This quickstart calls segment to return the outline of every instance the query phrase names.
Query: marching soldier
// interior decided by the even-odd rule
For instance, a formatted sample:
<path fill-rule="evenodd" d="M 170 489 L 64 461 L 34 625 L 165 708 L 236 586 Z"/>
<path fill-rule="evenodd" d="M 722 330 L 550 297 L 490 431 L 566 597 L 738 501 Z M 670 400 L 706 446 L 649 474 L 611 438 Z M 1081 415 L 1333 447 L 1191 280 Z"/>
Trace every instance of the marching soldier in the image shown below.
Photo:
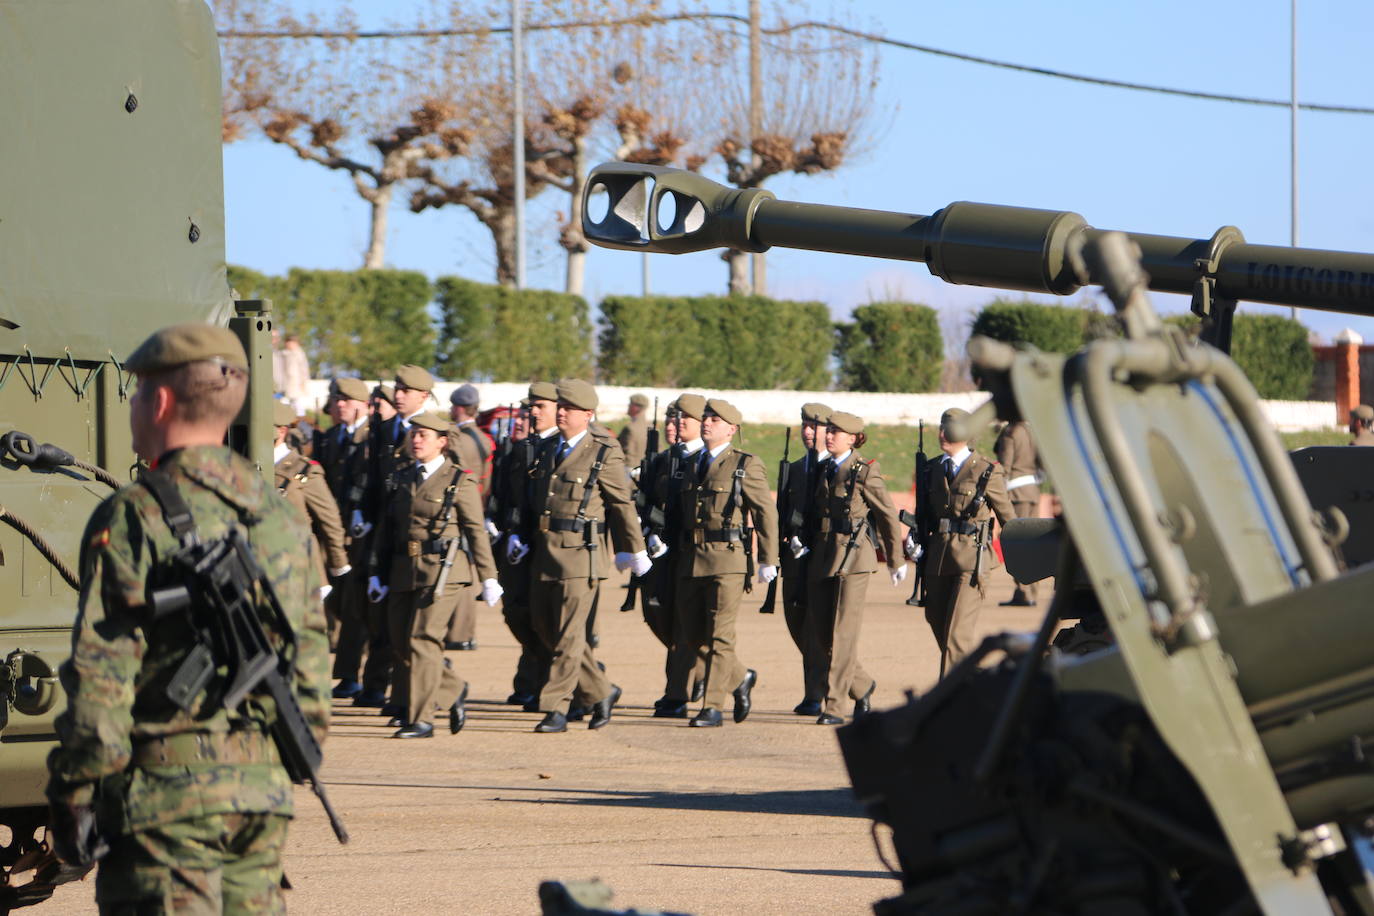
<path fill-rule="evenodd" d="M 531 581 L 530 607 L 533 627 L 551 656 L 549 677 L 541 693 L 539 708 L 546 714 L 535 730 L 542 733 L 566 732 L 568 712 L 575 694 L 593 706 L 589 727 L 596 730 L 608 724 L 620 692 L 599 668 L 585 633 L 600 583 L 607 575 L 602 547 L 607 526 L 616 548 L 615 565 L 620 569 L 631 568 L 634 575 L 642 575 L 652 566 L 645 550 L 619 445 L 614 438 L 598 434 L 589 428 L 598 402 L 593 385 L 570 378 L 557 384 L 557 442 L 547 449 L 531 473 L 530 514 L 533 526 L 529 574 Z M 526 550 L 519 536 L 507 539 L 507 549 L 513 562 Z"/>
<path fill-rule="evenodd" d="M 1374 408 L 1369 405 L 1361 404 L 1350 411 L 1350 431 L 1354 437 L 1350 445 L 1359 446 L 1374 446 L 1374 430 L 1370 430 L 1374 425 Z"/>
<path fill-rule="evenodd" d="M 690 472 L 705 445 L 701 435 L 707 400 L 699 394 L 684 393 L 668 406 L 670 447 L 660 452 L 651 467 L 650 480 L 640 484 L 648 486 L 650 514 L 662 519 L 660 524 L 650 524 L 651 533 L 646 545 L 654 559 L 654 566 L 641 585 L 643 615 L 646 623 L 665 648 L 665 695 L 655 702 L 654 717 L 687 718 L 687 704 L 701 699 L 704 693 L 705 656 L 699 652 L 692 658 L 690 672 L 692 693 L 674 694 L 674 647 L 677 631 L 678 560 L 683 553 L 668 550 L 667 543 L 676 541 L 682 528 L 683 495 L 690 484 Z"/>
<path fill-rule="evenodd" d="M 807 571 L 810 551 L 807 545 L 813 539 L 816 521 L 814 499 L 820 472 L 829 457 L 822 440 L 832 412 L 829 406 L 816 402 L 802 404 L 800 434 L 806 453 L 790 465 L 788 491 L 781 495 L 779 516 L 782 589 L 785 622 L 790 635 L 803 659 L 804 698 L 793 710 L 797 715 L 820 716 L 823 697 L 809 692 L 821 680 L 805 671 L 806 658 L 805 623 L 807 607 Z"/>
<path fill-rule="evenodd" d="M 986 588 L 985 575 L 998 565 L 995 551 L 991 551 L 991 520 L 994 514 L 1001 525 L 1017 516 L 1007 495 L 1005 479 L 998 464 L 970 450 L 969 412 L 953 407 L 941 416 L 939 438 L 944 457 L 929 464 L 932 529 L 923 572 L 927 588 L 925 614 L 941 653 L 941 677 L 976 647 L 977 622 Z"/>
<path fill-rule="evenodd" d="M 488 433 L 478 427 L 475 421 L 478 412 L 479 398 L 478 390 L 472 384 L 463 384 L 450 394 L 450 415 L 452 422 L 448 435 L 448 449 L 460 467 L 470 471 L 476 480 L 484 509 L 490 498 L 491 478 L 495 445 Z M 475 597 L 470 590 L 462 593 L 456 606 L 445 642 L 445 648 L 453 650 L 473 650 L 478 647 L 475 639 L 476 619 Z"/>
<path fill-rule="evenodd" d="M 817 522 L 808 569 L 808 605 L 804 627 L 807 650 L 804 669 L 814 681 L 807 689 L 808 695 L 824 697 L 817 724 L 834 725 L 843 724 L 842 705 L 848 698 L 854 701 L 853 714 L 856 718 L 868 712 L 876 683 L 857 659 L 857 647 L 869 578 L 878 566 L 874 543 L 881 545 L 894 586 L 900 584 L 906 576 L 898 517 L 876 460 L 864 460 L 857 450 L 866 442 L 863 419 L 837 410 L 830 415 L 824 441 L 831 456 L 819 474 L 815 496 Z"/>
<path fill-rule="evenodd" d="M 383 516 L 374 547 L 368 591 L 370 600 L 388 599 L 387 612 L 395 667 L 402 677 L 393 679 L 392 703 L 401 708 L 396 738 L 433 737 L 433 708 L 448 708 L 450 732 L 456 733 L 464 726 L 467 685 L 453 668 L 444 664 L 443 641 L 453 606 L 462 588 L 480 580 L 483 600 L 491 607 L 502 597 L 474 477 L 446 457 L 449 418 L 437 410 L 410 416 L 408 434 L 410 463 L 396 473 L 394 493 Z"/>
<path fill-rule="evenodd" d="M 777 576 L 778 517 L 761 460 L 732 446 L 742 418 L 737 407 L 719 398 L 706 401 L 702 431 L 704 449 L 687 466 L 689 484 L 681 490 L 680 527 L 669 551 L 677 550 L 677 611 L 667 696 L 686 697 L 691 669 L 699 653 L 706 652 L 704 705 L 689 724 L 695 727 L 718 727 L 724 722 L 721 710 L 727 698 L 733 696 L 733 721 L 744 722 L 751 709 L 751 692 L 757 681 L 757 672 L 744 666 L 736 655 L 736 622 L 740 601 L 754 571 L 754 538 L 757 534 L 758 579 L 765 584 Z"/>
<path fill-rule="evenodd" d="M 383 609 L 366 601 L 367 538 L 360 522 L 367 489 L 369 420 L 369 390 L 359 378 L 336 379 L 337 397 L 334 408 L 339 422 L 318 439 L 317 455 L 345 526 L 345 538 L 351 572 L 337 582 L 334 594 L 339 598 L 340 630 L 332 675 L 339 680 L 333 691 L 334 698 L 353 699 L 367 691 L 383 699 L 390 676 L 390 652 Z"/>
<path fill-rule="evenodd" d="M 1017 518 L 1037 517 L 1039 513 L 1040 483 L 1038 456 L 1034 440 L 1028 422 L 1017 420 L 1006 424 L 995 443 L 994 452 L 1006 478 L 1007 493 Z M 1007 606 L 1030 606 L 1036 603 L 1036 583 L 1025 584 L 1018 581 L 1012 598 L 1002 605 Z"/>
<path fill-rule="evenodd" d="M 649 398 L 640 392 L 631 396 L 627 411 L 628 421 L 616 436 L 624 454 L 626 467 L 631 470 L 640 467 L 647 450 L 648 426 L 646 411 L 649 406 Z"/>
<path fill-rule="evenodd" d="M 172 561 L 192 536 L 207 544 L 237 532 L 245 536 L 280 605 L 284 627 L 275 608 L 255 607 L 274 652 L 290 647 L 289 688 L 315 739 L 323 743 L 329 723 L 328 650 L 309 526 L 248 461 L 221 444 L 247 393 L 248 361 L 236 336 L 224 328 L 185 323 L 160 330 L 139 346 L 123 365 L 138 379 L 129 403 L 133 450 L 153 467 L 139 483 L 123 487 L 95 509 L 81 542 L 82 582 L 70 656 L 60 671 L 68 705 L 54 725 L 62 744 L 49 755 L 50 840 L 62 861 L 87 867 L 106 850 L 95 881 L 95 898 L 102 912 L 282 912 L 282 854 L 292 813 L 293 785 L 272 736 L 280 710 L 261 687 L 234 709 L 224 708 L 225 678 L 216 675 L 182 703 L 169 696 L 168 681 L 200 644 L 191 625 L 176 613 L 154 622 L 148 596 L 177 583 L 195 587 Z"/>
<path fill-rule="evenodd" d="M 344 533 L 335 501 L 328 487 L 322 466 L 317 462 L 306 458 L 286 443 L 289 431 L 297 419 L 293 408 L 282 401 L 274 406 L 275 439 L 274 444 L 274 466 L 275 484 L 280 494 L 299 511 L 312 530 L 318 548 L 315 552 L 320 581 L 325 584 L 347 574 L 351 568 L 345 548 Z"/>

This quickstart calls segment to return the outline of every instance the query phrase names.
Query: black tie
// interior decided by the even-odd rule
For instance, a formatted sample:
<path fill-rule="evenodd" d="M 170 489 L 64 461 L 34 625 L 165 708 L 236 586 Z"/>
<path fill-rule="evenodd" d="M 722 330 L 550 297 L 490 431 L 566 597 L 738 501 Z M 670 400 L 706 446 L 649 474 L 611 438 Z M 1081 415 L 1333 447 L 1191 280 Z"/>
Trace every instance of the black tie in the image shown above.
<path fill-rule="evenodd" d="M 560 443 L 555 458 L 555 466 L 560 465 L 571 449 L 570 444 L 565 440 Z"/>
<path fill-rule="evenodd" d="M 703 453 L 699 463 L 699 476 L 704 478 L 713 460 L 713 456 L 709 450 L 703 449 Z"/>
<path fill-rule="evenodd" d="M 952 482 L 956 475 L 956 469 L 952 457 L 946 457 L 946 466 L 945 471 L 947 479 Z"/>

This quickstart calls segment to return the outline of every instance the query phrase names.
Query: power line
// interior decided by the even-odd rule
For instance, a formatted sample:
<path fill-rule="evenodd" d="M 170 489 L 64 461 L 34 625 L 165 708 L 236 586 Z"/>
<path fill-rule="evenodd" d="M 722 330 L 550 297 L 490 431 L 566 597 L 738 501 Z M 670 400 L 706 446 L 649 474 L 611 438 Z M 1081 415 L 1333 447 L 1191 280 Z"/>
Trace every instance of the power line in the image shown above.
<path fill-rule="evenodd" d="M 996 68 L 1100 86 L 1189 98 L 1270 107 L 1291 108 L 1291 101 L 1174 88 L 1086 75 L 1000 60 L 918 44 L 833 23 L 813 20 L 762 30 L 763 34 L 778 35 L 803 30 L 824 31 L 885 46 Z M 509 25 L 455 29 L 336 30 L 305 29 L 293 30 L 224 30 L 218 34 L 221 39 L 296 39 L 355 40 L 437 38 L 510 33 Z M 658 25 L 679 22 L 725 21 L 748 26 L 748 16 L 727 13 L 697 12 L 666 15 L 648 15 L 612 19 L 578 20 L 524 25 L 526 32 Z M 1297 106 L 1303 110 L 1347 114 L 1374 115 L 1374 107 L 1301 103 Z"/>

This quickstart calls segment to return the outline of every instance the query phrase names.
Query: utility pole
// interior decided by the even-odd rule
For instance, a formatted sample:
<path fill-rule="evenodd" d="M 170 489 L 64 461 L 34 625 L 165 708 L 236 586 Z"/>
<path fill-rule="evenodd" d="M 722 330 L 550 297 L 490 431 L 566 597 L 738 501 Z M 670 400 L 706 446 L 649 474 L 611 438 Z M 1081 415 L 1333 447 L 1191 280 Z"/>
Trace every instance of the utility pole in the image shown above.
<path fill-rule="evenodd" d="M 512 81 L 513 115 L 512 131 L 513 147 L 513 173 L 515 252 L 515 285 L 517 290 L 523 289 L 525 282 L 525 182 L 523 44 L 522 0 L 511 0 L 512 32 Z"/>
<path fill-rule="evenodd" d="M 1290 215 L 1290 246 L 1297 247 L 1299 242 L 1298 217 L 1299 194 L 1298 189 L 1298 147 L 1297 44 L 1297 14 L 1298 0 L 1291 0 L 1290 27 Z M 1290 317 L 1297 321 L 1297 307 L 1293 305 L 1290 309 Z"/>
<path fill-rule="evenodd" d="M 750 86 L 749 109 L 749 127 L 751 151 L 751 165 L 756 171 L 761 165 L 759 154 L 753 151 L 753 146 L 762 131 L 761 64 L 761 23 L 760 0 L 750 0 L 749 7 L 750 24 L 749 41 L 749 72 Z M 755 253 L 751 255 L 752 278 L 751 285 L 753 295 L 767 295 L 765 253 Z"/>

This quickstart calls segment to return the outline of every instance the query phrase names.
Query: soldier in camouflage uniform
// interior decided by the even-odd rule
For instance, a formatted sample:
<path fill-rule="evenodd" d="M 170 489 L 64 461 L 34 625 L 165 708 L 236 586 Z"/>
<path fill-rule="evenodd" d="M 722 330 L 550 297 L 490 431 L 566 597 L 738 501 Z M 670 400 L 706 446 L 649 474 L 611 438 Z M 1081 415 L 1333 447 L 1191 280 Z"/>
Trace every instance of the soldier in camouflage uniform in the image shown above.
<path fill-rule="evenodd" d="M 292 810 L 292 785 L 269 732 L 276 709 L 254 692 L 233 712 L 223 709 L 223 677 L 212 678 L 186 711 L 166 696 L 169 679 L 197 641 L 184 614 L 152 621 L 147 595 L 177 581 L 166 560 L 181 548 L 152 492 L 143 483 L 126 486 L 96 508 L 82 540 L 82 584 L 70 658 L 60 671 L 69 706 L 55 723 L 61 743 L 49 756 L 51 836 L 58 854 L 68 862 L 89 862 L 108 844 L 95 884 L 101 912 L 137 913 L 282 912 L 282 854 Z M 294 643 L 269 629 L 269 637 L 291 660 L 293 690 L 317 740 L 324 741 L 328 720 L 328 652 L 311 537 L 306 523 L 251 464 L 221 444 L 246 395 L 247 361 L 236 336 L 222 328 L 190 323 L 161 330 L 143 343 L 124 364 L 139 380 L 130 402 L 133 450 L 164 474 L 188 505 L 201 539 L 218 539 L 235 527 L 245 534 L 294 631 Z"/>

